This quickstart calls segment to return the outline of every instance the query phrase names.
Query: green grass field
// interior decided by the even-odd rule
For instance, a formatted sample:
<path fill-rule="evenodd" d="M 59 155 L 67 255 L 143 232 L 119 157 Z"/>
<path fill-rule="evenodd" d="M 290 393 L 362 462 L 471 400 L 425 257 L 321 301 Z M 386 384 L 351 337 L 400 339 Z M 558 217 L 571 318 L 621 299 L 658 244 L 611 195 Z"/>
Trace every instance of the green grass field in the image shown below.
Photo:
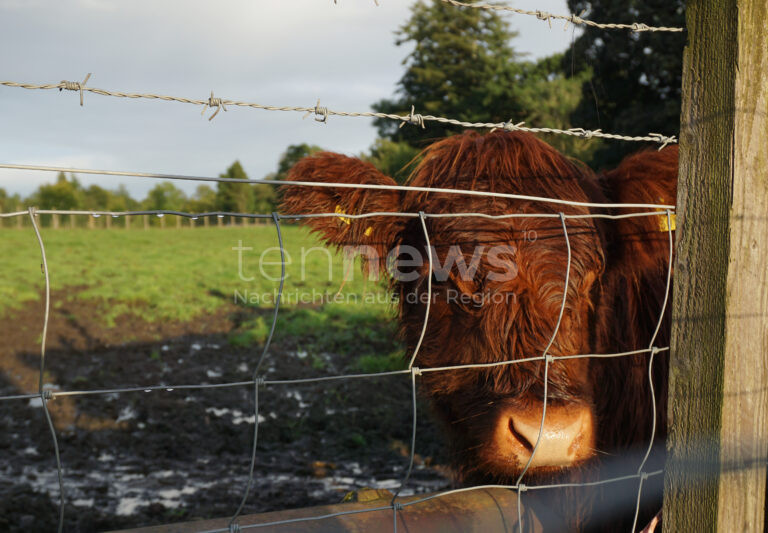
<path fill-rule="evenodd" d="M 247 308 L 272 309 L 280 271 L 280 256 L 275 228 L 272 224 L 244 227 L 178 229 L 42 229 L 42 235 L 45 245 L 55 306 L 63 304 L 62 300 L 80 299 L 97 306 L 106 326 L 113 324 L 116 317 L 125 314 L 137 315 L 147 321 L 177 320 L 188 321 L 232 304 Z M 320 301 L 322 297 L 333 296 L 339 291 L 345 276 L 342 255 L 324 248 L 305 228 L 286 225 L 282 229 L 288 260 L 283 303 L 277 329 L 278 338 L 292 336 L 312 349 L 342 352 L 361 343 L 371 347 L 363 353 L 398 348 L 394 338 L 393 309 L 380 282 L 366 281 L 357 264 L 348 271 L 339 302 Z M 40 299 L 44 285 L 38 244 L 32 228 L 0 230 L 0 313 L 12 318 L 14 309 L 27 302 Z M 259 344 L 266 338 L 271 319 L 262 312 L 229 336 L 234 345 Z M 238 251 L 238 247 L 253 249 Z"/>

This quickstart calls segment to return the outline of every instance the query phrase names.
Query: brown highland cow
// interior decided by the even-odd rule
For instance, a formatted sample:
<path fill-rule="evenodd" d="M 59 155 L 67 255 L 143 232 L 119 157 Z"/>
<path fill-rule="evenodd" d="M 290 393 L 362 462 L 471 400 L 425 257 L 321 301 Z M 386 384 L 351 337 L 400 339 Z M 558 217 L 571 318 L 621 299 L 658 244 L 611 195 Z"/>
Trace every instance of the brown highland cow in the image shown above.
<path fill-rule="evenodd" d="M 414 365 L 421 368 L 509 361 L 535 357 L 619 353 L 668 345 L 668 317 L 664 318 L 654 339 L 665 296 L 669 255 L 667 214 L 618 219 L 561 216 L 646 212 L 650 209 L 630 208 L 611 209 L 517 199 L 432 192 L 293 186 L 284 188 L 282 210 L 284 214 L 398 212 L 436 214 L 548 214 L 548 218 L 425 217 L 424 222 L 433 254 L 433 269 L 430 273 L 423 219 L 386 216 L 359 219 L 313 218 L 304 220 L 330 245 L 362 247 L 368 269 L 390 270 L 392 288 L 398 296 L 402 335 L 411 354 L 420 339 L 428 298 L 431 304 L 426 331 Z M 458 484 L 469 485 L 493 483 L 514 484 L 529 462 L 523 481 L 527 485 L 592 481 L 636 473 L 652 438 L 656 444 L 642 471 L 648 472 L 662 468 L 665 434 L 667 352 L 656 352 L 651 374 L 657 402 L 653 405 L 649 379 L 650 351 L 624 357 L 555 359 L 548 363 L 546 416 L 540 440 L 546 364 L 539 360 L 501 366 L 423 373 L 419 384 L 446 428 Z M 528 133 L 498 131 L 483 135 L 470 131 L 432 144 L 406 184 L 411 187 L 446 188 L 551 198 L 583 203 L 675 204 L 678 147 L 645 151 L 626 158 L 617 169 L 600 176 Z M 529 490 L 523 498 L 540 498 L 553 513 L 564 514 L 573 530 L 606 531 L 631 530 L 639 479 L 591 487 Z M 365 161 L 333 153 L 320 153 L 300 161 L 290 172 L 290 180 L 395 186 L 395 182 Z M 638 526 L 647 523 L 661 507 L 661 475 L 645 479 Z M 571 252 L 567 291 L 564 295 L 569 243 Z M 427 295 L 427 276 L 431 277 L 431 295 Z M 654 406 L 659 416 L 653 433 Z"/>

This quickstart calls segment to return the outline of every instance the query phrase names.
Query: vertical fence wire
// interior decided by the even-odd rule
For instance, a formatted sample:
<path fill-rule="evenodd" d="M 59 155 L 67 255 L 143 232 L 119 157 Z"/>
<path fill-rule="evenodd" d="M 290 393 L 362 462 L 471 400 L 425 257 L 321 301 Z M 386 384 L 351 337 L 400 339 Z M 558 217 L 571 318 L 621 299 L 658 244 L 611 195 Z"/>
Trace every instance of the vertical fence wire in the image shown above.
<path fill-rule="evenodd" d="M 286 274 L 285 248 L 282 236 L 279 215 L 273 211 L 272 216 L 276 229 L 281 259 L 281 275 L 278 288 L 270 331 L 261 355 L 253 372 L 254 402 L 254 422 L 253 441 L 249 471 L 249 475 L 242 499 L 236 511 L 230 520 L 229 525 L 230 530 L 234 531 L 239 528 L 236 522 L 246 503 L 254 480 L 255 465 L 257 452 L 259 420 L 259 387 L 265 382 L 258 374 L 268 352 L 276 327 Z"/>
<path fill-rule="evenodd" d="M 648 365 L 648 378 L 651 397 L 652 421 L 651 434 L 649 439 L 649 443 L 644 456 L 637 470 L 637 474 L 640 475 L 636 500 L 636 505 L 632 528 L 632 532 L 636 531 L 639 515 L 641 498 L 643 483 L 647 476 L 643 469 L 651 453 L 654 443 L 657 425 L 656 397 L 652 373 L 655 354 L 660 350 L 654 346 L 657 337 L 662 325 L 670 294 L 674 248 L 673 228 L 671 222 L 671 212 L 667 209 L 665 213 L 669 245 L 667 271 L 665 293 L 657 324 L 649 344 L 650 353 Z"/>
<path fill-rule="evenodd" d="M 63 473 L 56 431 L 47 404 L 48 399 L 52 397 L 52 393 L 43 389 L 44 384 L 46 346 L 47 333 L 50 313 L 50 277 L 44 243 L 36 221 L 35 207 L 30 207 L 28 211 L 32 226 L 39 244 L 41 255 L 41 266 L 45 279 L 45 304 L 44 319 L 41 340 L 41 351 L 38 390 L 46 420 L 51 433 L 55 456 L 60 495 L 58 525 L 57 532 L 62 533 L 64 522 L 64 510 L 65 492 L 63 480 Z"/>

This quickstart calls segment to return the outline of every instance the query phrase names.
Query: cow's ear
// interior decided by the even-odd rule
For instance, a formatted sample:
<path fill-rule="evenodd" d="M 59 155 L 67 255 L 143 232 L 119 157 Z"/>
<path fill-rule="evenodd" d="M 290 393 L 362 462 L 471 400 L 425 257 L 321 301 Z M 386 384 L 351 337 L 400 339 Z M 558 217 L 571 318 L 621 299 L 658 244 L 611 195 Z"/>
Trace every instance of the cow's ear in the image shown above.
<path fill-rule="evenodd" d="M 338 246 L 371 247 L 384 259 L 406 219 L 393 216 L 380 216 L 355 219 L 344 216 L 380 212 L 399 212 L 401 203 L 399 191 L 388 189 L 367 189 L 318 186 L 288 185 L 281 188 L 282 196 L 281 213 L 294 215 L 328 213 L 336 213 L 340 216 L 309 218 L 303 220 L 328 243 Z M 393 179 L 381 173 L 371 164 L 358 159 L 330 152 L 323 152 L 301 159 L 289 172 L 286 180 L 321 183 L 366 184 L 390 187 L 397 185 Z"/>
<path fill-rule="evenodd" d="M 676 223 L 674 210 L 668 215 L 661 209 L 658 215 L 625 218 L 609 221 L 608 228 L 610 257 L 608 268 L 619 269 L 629 276 L 639 278 L 656 275 L 667 270 L 669 258 L 669 228 L 674 231 Z M 678 162 L 678 146 L 668 146 L 660 151 L 652 149 L 633 154 L 624 159 L 617 168 L 604 174 L 602 180 L 608 197 L 613 203 L 657 204 L 676 205 Z M 632 211 L 643 212 L 648 209 L 632 209 Z M 622 213 L 630 212 L 623 208 Z"/>

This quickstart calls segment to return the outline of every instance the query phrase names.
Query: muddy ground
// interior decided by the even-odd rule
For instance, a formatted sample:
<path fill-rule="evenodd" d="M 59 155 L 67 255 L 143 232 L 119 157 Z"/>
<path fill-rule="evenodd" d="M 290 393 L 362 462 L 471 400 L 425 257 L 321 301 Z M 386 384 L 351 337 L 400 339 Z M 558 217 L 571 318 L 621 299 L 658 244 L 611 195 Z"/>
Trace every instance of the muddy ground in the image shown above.
<path fill-rule="evenodd" d="M 66 503 L 66 531 L 87 532 L 227 516 L 236 510 L 246 484 L 253 430 L 253 387 L 242 386 L 233 388 L 126 393 L 57 398 L 48 403 L 56 424 L 64 472 Z M 362 487 L 397 489 L 406 467 L 411 428 L 410 376 L 401 376 L 304 385 L 262 387 L 255 489 L 244 510 L 245 514 L 340 502 L 346 493 Z M 229 332 L 259 311 L 230 307 L 188 323 L 149 323 L 132 316 L 121 317 L 113 328 L 103 326 L 98 306 L 74 299 L 51 311 L 45 382 L 62 390 L 88 390 L 136 386 L 214 383 L 248 380 L 262 347 L 236 348 L 227 342 Z M 0 401 L 0 531 L 52 531 L 56 525 L 59 494 L 52 439 L 38 398 Z M 0 396 L 36 391 L 40 359 L 39 342 L 42 323 L 42 303 L 35 302 L 8 313 L 0 321 Z M 274 344 L 264 367 L 269 378 L 280 379 L 339 374 L 353 369 L 354 357 L 328 353 L 307 353 L 288 338 Z M 417 460 L 412 479 L 402 494 L 433 491 L 449 486 L 439 430 L 434 426 L 424 401 L 420 401 L 417 431 Z"/>

